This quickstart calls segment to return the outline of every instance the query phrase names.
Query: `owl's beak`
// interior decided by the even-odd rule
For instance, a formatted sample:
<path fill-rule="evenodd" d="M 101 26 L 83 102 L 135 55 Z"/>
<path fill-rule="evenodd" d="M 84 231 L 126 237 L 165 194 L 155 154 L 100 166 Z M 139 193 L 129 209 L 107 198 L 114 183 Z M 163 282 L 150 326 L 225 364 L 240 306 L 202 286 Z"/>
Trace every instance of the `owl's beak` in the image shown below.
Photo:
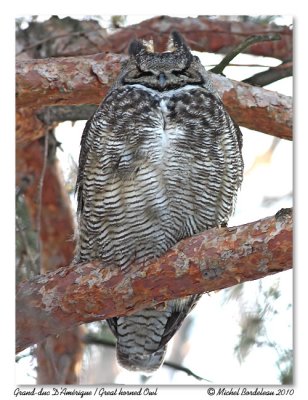
<path fill-rule="evenodd" d="M 158 78 L 160 86 L 164 87 L 164 86 L 166 82 L 166 78 L 165 74 L 161 72 L 158 76 Z"/>

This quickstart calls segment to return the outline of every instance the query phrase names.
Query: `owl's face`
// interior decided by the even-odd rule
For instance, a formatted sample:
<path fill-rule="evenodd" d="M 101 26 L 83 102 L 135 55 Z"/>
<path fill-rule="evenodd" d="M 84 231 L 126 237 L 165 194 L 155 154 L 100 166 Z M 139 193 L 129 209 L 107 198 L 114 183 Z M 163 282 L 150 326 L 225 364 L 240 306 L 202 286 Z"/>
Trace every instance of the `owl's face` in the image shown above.
<path fill-rule="evenodd" d="M 159 91 L 174 89 L 190 84 L 191 85 L 204 84 L 204 75 L 205 71 L 198 57 L 192 55 L 184 40 L 178 32 L 172 32 L 169 39 L 166 52 L 158 53 L 154 52 L 153 42 L 148 42 L 136 40 L 131 43 L 129 50 L 130 59 L 124 64 L 121 75 L 121 84 L 125 85 L 140 84 Z"/>

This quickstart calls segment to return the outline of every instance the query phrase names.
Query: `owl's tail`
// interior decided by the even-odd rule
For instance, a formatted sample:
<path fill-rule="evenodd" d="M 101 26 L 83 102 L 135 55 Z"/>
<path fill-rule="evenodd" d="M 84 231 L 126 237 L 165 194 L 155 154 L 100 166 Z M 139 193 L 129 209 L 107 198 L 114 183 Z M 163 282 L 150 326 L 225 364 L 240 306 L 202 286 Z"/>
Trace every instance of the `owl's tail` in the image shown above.
<path fill-rule="evenodd" d="M 111 328 L 117 339 L 117 358 L 120 365 L 128 370 L 137 371 L 143 371 L 149 373 L 154 371 L 159 368 L 163 361 L 166 351 L 166 342 L 161 341 L 164 336 L 167 323 L 169 318 L 172 313 L 170 304 L 162 310 L 158 310 L 154 308 L 148 308 L 129 316 L 125 316 L 107 320 Z"/>
<path fill-rule="evenodd" d="M 113 318 L 106 320 L 117 339 L 117 358 L 120 365 L 129 370 L 150 373 L 158 369 L 163 362 L 168 342 L 179 328 L 184 319 L 202 295 L 194 295 L 183 298 L 169 301 L 161 305 L 154 308 L 147 308 L 140 311 L 133 315 Z"/>
<path fill-rule="evenodd" d="M 121 350 L 118 345 L 117 350 L 117 359 L 120 365 L 125 368 L 132 371 L 141 371 L 147 373 L 151 373 L 158 369 L 163 362 L 165 355 L 167 346 L 165 345 L 157 351 L 151 354 L 139 355 L 137 354 L 135 355 L 123 352 Z"/>

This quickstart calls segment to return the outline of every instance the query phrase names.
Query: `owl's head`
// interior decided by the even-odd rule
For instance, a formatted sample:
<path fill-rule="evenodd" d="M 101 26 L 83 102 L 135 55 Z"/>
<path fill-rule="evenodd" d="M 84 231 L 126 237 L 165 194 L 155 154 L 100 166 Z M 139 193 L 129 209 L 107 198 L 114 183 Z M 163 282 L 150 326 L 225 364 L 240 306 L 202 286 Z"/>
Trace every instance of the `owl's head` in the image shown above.
<path fill-rule="evenodd" d="M 166 51 L 162 53 L 155 53 L 153 41 L 134 40 L 130 45 L 129 50 L 130 57 L 128 61 L 123 67 L 121 78 L 121 83 L 125 85 L 139 84 L 161 91 L 179 88 L 189 84 L 200 85 L 204 84 L 204 75 L 205 71 L 200 62 L 199 58 L 193 55 L 182 37 L 178 32 L 174 31 L 170 35 Z"/>

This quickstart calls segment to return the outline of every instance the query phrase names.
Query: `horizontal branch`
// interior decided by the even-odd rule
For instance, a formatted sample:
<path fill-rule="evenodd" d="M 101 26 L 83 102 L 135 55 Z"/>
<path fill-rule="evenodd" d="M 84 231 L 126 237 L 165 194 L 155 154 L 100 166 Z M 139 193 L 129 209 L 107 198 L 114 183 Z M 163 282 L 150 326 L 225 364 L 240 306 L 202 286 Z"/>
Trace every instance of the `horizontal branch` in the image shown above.
<path fill-rule="evenodd" d="M 97 110 L 97 105 L 93 104 L 87 104 L 85 105 L 61 106 L 51 106 L 43 109 L 39 111 L 41 112 L 36 113 L 37 118 L 42 121 L 47 125 L 55 123 L 63 122 L 68 121 L 73 121 L 88 120 L 93 114 Z"/>
<path fill-rule="evenodd" d="M 193 294 L 208 292 L 225 288 L 245 281 L 258 279 L 288 269 L 292 267 L 292 214 L 288 209 L 281 211 L 274 216 L 241 226 L 229 228 L 216 228 L 181 241 L 164 255 L 147 266 L 132 265 L 129 270 L 123 271 L 118 268 L 104 266 L 98 261 L 64 267 L 21 283 L 18 287 L 16 298 L 16 344 L 17 352 L 44 339 L 47 335 L 58 334 L 64 330 L 80 324 L 122 315 L 129 315 L 150 305 Z"/>
<path fill-rule="evenodd" d="M 283 139 L 292 140 L 293 134 L 293 124 L 292 97 L 283 95 L 260 87 L 251 86 L 244 83 L 228 79 L 220 75 L 213 74 L 212 77 L 214 87 L 221 98 L 226 108 L 234 120 L 241 126 L 254 130 L 272 135 Z"/>
<path fill-rule="evenodd" d="M 175 29 L 184 35 L 192 50 L 226 54 L 246 38 L 253 35 L 270 34 L 278 33 L 282 39 L 276 43 L 259 43 L 243 51 L 246 53 L 277 58 L 282 60 L 291 59 L 292 55 L 292 39 L 293 31 L 287 26 L 279 26 L 273 23 L 262 24 L 257 21 L 227 21 L 220 18 L 212 18 L 205 16 L 179 18 L 167 16 L 156 16 L 136 24 L 119 29 L 110 34 L 95 20 L 77 20 L 69 17 L 63 18 L 53 17 L 43 22 L 30 22 L 29 28 L 17 31 L 16 43 L 17 51 L 17 57 L 21 57 L 26 53 L 29 58 L 61 57 L 87 55 L 99 52 L 124 53 L 130 41 L 137 38 L 144 39 L 154 39 L 156 51 L 164 51 L 170 33 Z"/>
<path fill-rule="evenodd" d="M 258 43 L 244 50 L 245 53 L 276 58 L 283 60 L 292 58 L 293 47 L 292 38 L 293 32 L 289 27 L 270 24 L 263 25 L 252 21 L 243 22 L 237 21 L 223 21 L 219 19 L 213 19 L 206 16 L 199 16 L 195 18 L 181 18 L 165 16 L 158 16 L 124 28 L 108 36 L 100 46 L 103 51 L 108 51 L 117 53 L 121 53 L 125 51 L 127 47 L 127 43 L 136 38 L 146 39 L 147 40 L 153 38 L 156 50 L 161 51 L 165 50 L 168 37 L 171 31 L 176 30 L 182 33 L 187 41 L 191 49 L 196 51 L 220 53 L 226 54 L 246 38 L 253 35 L 272 34 L 278 33 L 282 39 L 276 42 L 268 42 Z"/>
<path fill-rule="evenodd" d="M 44 106 L 53 105 L 94 104 L 99 104 L 116 78 L 120 70 L 120 62 L 128 57 L 121 55 L 100 53 L 89 56 L 70 57 L 60 58 L 36 59 L 17 61 L 16 68 L 16 106 L 21 107 L 40 108 Z"/>
<path fill-rule="evenodd" d="M 17 107 L 30 107 L 34 109 L 40 109 L 47 106 L 60 105 L 99 104 L 118 75 L 120 68 L 120 64 L 126 57 L 122 55 L 100 53 L 92 56 L 59 58 L 19 61 L 16 68 Z M 213 74 L 213 84 L 231 115 L 241 126 L 267 133 L 281 138 L 292 139 L 292 98 L 267 90 L 231 80 L 221 76 Z"/>

